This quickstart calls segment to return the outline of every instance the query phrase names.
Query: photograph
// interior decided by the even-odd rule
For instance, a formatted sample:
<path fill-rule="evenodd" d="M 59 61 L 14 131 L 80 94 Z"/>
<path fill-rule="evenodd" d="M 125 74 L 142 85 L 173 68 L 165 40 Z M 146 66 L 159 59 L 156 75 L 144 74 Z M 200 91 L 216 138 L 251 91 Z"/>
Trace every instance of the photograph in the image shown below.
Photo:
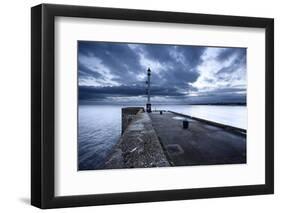
<path fill-rule="evenodd" d="M 174 44 L 135 43 L 79 40 L 77 44 L 78 100 L 78 151 L 77 171 L 116 169 L 214 165 L 237 164 L 247 164 L 247 158 L 246 152 L 247 140 L 247 47 L 201 46 Z"/>

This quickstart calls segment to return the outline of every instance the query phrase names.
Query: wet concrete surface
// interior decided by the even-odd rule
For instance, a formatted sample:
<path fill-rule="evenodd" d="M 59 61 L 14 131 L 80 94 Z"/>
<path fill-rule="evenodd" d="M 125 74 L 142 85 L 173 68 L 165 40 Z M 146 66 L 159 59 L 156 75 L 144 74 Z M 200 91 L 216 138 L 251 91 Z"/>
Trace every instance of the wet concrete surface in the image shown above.
<path fill-rule="evenodd" d="M 159 112 L 153 112 L 149 114 L 154 129 L 163 148 L 165 154 L 171 165 L 176 166 L 199 165 L 228 164 L 239 164 L 246 163 L 246 134 L 241 133 L 204 122 L 195 119 L 182 117 L 171 112 L 163 112 L 162 116 Z M 182 123 L 184 118 L 189 121 L 189 125 L 188 129 L 183 129 Z"/>

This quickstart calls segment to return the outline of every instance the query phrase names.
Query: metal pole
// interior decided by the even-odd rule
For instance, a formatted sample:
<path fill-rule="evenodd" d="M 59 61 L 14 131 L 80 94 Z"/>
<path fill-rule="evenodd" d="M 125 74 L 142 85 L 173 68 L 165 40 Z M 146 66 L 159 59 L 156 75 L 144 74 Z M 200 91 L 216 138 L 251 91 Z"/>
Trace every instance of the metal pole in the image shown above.
<path fill-rule="evenodd" d="M 150 80 L 151 72 L 150 68 L 148 68 L 147 73 L 147 98 L 146 111 L 150 113 L 151 111 L 150 95 Z"/>

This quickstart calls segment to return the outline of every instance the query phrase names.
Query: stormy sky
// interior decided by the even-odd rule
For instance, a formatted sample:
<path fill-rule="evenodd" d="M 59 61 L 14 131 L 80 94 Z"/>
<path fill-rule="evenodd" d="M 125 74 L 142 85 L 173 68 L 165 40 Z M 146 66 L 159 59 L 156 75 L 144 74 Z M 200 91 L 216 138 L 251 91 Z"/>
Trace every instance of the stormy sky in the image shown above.
<path fill-rule="evenodd" d="M 151 100 L 152 104 L 192 104 L 215 103 L 241 103 L 246 102 L 246 48 L 229 48 L 175 45 L 151 44 L 140 44 L 82 41 L 78 41 L 78 63 L 79 85 L 79 104 L 145 104 L 146 98 L 146 86 L 147 74 L 146 72 L 149 66 L 151 70 Z"/>

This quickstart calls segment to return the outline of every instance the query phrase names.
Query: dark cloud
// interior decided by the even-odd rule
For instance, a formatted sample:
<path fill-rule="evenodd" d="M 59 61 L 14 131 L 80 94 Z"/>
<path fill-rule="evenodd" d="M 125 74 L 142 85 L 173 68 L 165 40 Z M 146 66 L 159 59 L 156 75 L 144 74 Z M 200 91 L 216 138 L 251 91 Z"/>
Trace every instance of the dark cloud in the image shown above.
<path fill-rule="evenodd" d="M 225 61 L 231 57 L 236 54 L 236 56 L 234 60 L 229 65 L 222 68 L 217 72 L 217 77 L 220 79 L 225 79 L 230 75 L 231 75 L 241 68 L 246 69 L 246 49 L 244 48 L 242 49 L 240 49 L 231 51 L 227 50 L 225 51 L 227 56 L 222 56 L 223 54 L 221 53 L 219 57 L 222 62 L 223 58 L 222 60 L 223 57 Z M 240 78 L 245 76 L 241 76 L 237 75 L 236 78 Z"/>
<path fill-rule="evenodd" d="M 130 86 L 124 85 L 120 85 L 122 86 L 108 86 L 104 87 L 84 86 L 79 86 L 79 100 L 88 100 L 98 98 L 100 99 L 108 97 L 122 97 L 139 96 L 143 96 L 146 94 L 146 90 L 143 86 L 139 85 L 134 85 Z M 179 92 L 176 88 L 172 87 L 162 87 L 156 86 L 151 88 L 151 94 L 153 94 L 153 96 L 183 96 L 184 94 Z"/>
<path fill-rule="evenodd" d="M 207 94 L 195 97 L 188 97 L 186 101 L 187 104 L 220 104 L 225 103 L 223 104 L 232 103 L 246 103 L 246 95 L 244 94 L 239 94 L 233 93 L 232 95 L 226 94 L 215 94 L 211 93 L 213 94 Z"/>
<path fill-rule="evenodd" d="M 145 90 L 143 87 L 137 86 L 129 86 L 124 85 L 120 86 L 109 86 L 103 87 L 83 86 L 79 86 L 79 98 L 80 100 L 84 100 L 94 98 L 97 96 L 101 96 L 105 97 L 110 96 L 134 96 L 143 95 L 145 94 Z"/>
<path fill-rule="evenodd" d="M 84 56 L 93 57 L 100 59 L 103 64 L 116 76 L 121 76 L 115 79 L 118 83 L 130 83 L 135 80 L 135 74 L 140 72 L 144 72 L 139 63 L 139 58 L 136 52 L 131 49 L 128 45 L 124 44 L 116 43 L 96 42 L 80 41 L 78 45 L 78 50 L 79 56 L 84 55 Z M 83 67 L 81 67 L 81 61 L 78 68 L 79 72 L 83 71 Z"/>
<path fill-rule="evenodd" d="M 86 66 L 82 63 L 78 61 L 79 71 L 79 78 L 103 78 L 103 76 L 98 72 L 96 71 L 98 70 L 92 69 Z"/>
<path fill-rule="evenodd" d="M 200 57 L 203 53 L 206 48 L 204 47 L 183 46 L 171 45 L 143 45 L 142 50 L 145 56 L 151 60 L 165 66 L 165 71 L 160 73 L 159 72 L 159 76 L 152 76 L 156 77 L 156 81 L 163 85 L 167 84 L 179 87 L 186 86 L 188 82 L 189 84 L 195 81 L 199 75 L 195 68 L 201 61 Z"/>
<path fill-rule="evenodd" d="M 238 55 L 239 58 L 243 58 L 246 57 L 246 48 L 225 48 L 224 50 L 220 52 L 216 58 L 218 58 L 216 59 L 222 62 L 226 60 L 227 60 L 234 55 Z"/>

